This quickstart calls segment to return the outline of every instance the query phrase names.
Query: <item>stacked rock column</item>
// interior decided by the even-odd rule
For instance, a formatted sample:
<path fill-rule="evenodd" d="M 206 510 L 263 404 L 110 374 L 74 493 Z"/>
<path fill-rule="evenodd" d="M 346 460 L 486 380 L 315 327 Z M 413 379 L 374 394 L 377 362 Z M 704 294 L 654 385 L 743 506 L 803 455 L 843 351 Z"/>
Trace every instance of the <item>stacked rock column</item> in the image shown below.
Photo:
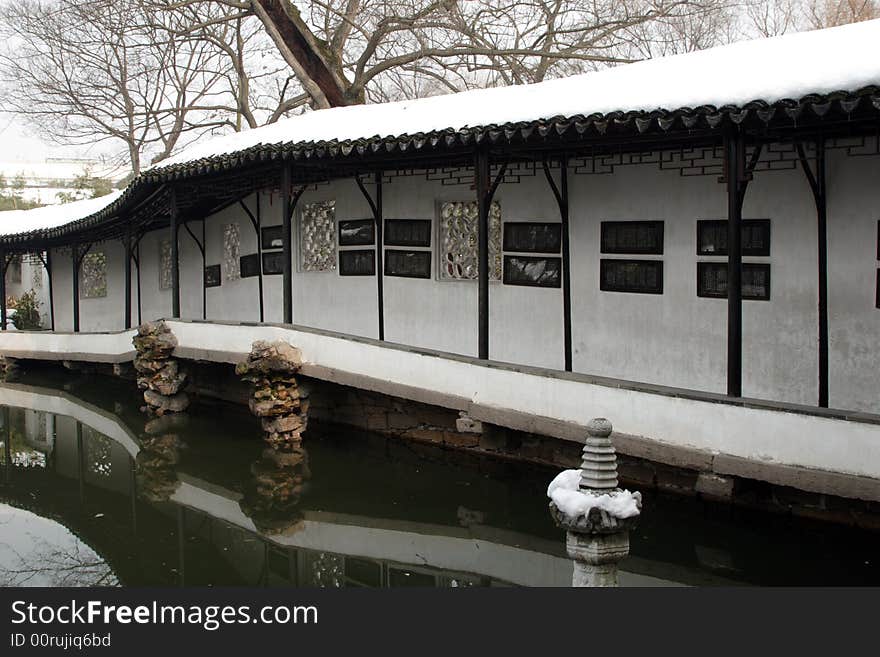
<path fill-rule="evenodd" d="M 307 453 L 302 446 L 302 434 L 306 428 L 308 416 L 308 400 L 295 379 L 302 363 L 299 351 L 284 341 L 272 342 L 256 341 L 247 361 L 237 365 L 236 372 L 252 385 L 252 394 L 248 404 L 252 413 L 260 418 L 265 441 L 269 444 L 260 457 L 251 467 L 253 482 L 245 492 L 241 506 L 246 515 L 252 519 L 259 530 L 269 534 L 290 531 L 299 526 L 301 515 L 296 508 L 306 481 L 310 478 Z"/>
<path fill-rule="evenodd" d="M 186 374 L 181 372 L 178 361 L 171 357 L 177 345 L 177 339 L 163 321 L 145 323 L 138 328 L 138 334 L 132 339 L 136 350 L 134 365 L 137 375 L 137 385 L 143 392 L 145 406 L 141 409 L 149 414 L 161 416 L 167 413 L 180 413 L 189 407 L 189 398 L 183 387 L 186 381 Z"/>

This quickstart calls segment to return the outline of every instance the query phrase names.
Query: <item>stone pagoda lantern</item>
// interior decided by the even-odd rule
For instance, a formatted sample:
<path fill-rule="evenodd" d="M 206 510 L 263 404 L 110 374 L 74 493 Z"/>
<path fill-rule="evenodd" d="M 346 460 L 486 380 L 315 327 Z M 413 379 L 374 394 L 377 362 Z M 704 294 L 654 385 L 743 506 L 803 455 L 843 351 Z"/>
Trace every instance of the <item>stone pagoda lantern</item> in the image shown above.
<path fill-rule="evenodd" d="M 629 554 L 629 532 L 635 525 L 641 510 L 641 494 L 620 489 L 618 485 L 616 452 L 610 440 L 612 425 L 606 418 L 595 418 L 587 426 L 587 437 L 583 452 L 581 469 L 561 472 L 549 486 L 550 511 L 557 525 L 566 531 L 567 554 L 574 560 L 573 587 L 618 587 L 618 564 Z"/>

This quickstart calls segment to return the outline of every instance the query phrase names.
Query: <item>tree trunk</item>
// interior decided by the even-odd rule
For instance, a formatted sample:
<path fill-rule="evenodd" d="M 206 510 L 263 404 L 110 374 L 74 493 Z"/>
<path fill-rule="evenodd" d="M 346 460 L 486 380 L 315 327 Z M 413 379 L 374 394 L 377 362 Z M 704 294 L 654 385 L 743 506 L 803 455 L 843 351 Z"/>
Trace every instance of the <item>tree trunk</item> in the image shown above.
<path fill-rule="evenodd" d="M 362 94 L 352 97 L 347 93 L 350 85 L 343 72 L 340 64 L 327 45 L 316 37 L 301 18 L 297 9 L 287 0 L 253 0 L 252 4 L 256 15 L 261 21 L 286 62 L 293 69 L 316 108 L 325 108 L 362 103 L 364 99 Z"/>

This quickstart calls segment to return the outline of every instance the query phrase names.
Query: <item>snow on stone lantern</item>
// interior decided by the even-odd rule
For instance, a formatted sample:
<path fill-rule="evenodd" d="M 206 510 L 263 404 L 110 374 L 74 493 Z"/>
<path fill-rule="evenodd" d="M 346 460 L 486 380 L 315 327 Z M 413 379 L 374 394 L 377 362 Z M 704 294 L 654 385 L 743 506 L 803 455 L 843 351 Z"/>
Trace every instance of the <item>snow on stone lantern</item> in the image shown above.
<path fill-rule="evenodd" d="M 629 532 L 635 525 L 641 510 L 641 493 L 620 489 L 618 485 L 616 452 L 610 440 L 612 425 L 607 419 L 597 418 L 590 421 L 587 427 L 587 436 L 580 469 L 563 471 L 549 484 L 550 510 L 557 525 L 567 531 L 566 545 L 568 554 L 574 561 L 572 585 L 576 587 L 618 587 L 618 564 L 629 554 Z"/>

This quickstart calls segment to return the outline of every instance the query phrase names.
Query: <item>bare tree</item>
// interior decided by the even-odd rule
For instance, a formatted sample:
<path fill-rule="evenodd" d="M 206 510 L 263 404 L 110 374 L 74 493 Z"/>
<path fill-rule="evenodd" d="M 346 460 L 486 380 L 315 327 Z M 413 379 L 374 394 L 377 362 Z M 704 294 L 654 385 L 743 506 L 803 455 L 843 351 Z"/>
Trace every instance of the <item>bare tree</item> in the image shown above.
<path fill-rule="evenodd" d="M 526 83 L 628 61 L 641 55 L 637 43 L 646 37 L 635 32 L 638 26 L 665 21 L 688 21 L 716 8 L 719 0 L 439 0 L 315 0 L 294 3 L 287 0 L 149 0 L 170 11 L 208 4 L 222 4 L 235 20 L 255 15 L 300 83 L 312 106 L 318 108 L 497 84 Z M 194 30 L 215 23 L 212 19 L 194 24 Z M 700 37 L 693 44 L 709 43 L 709 37 Z"/>
<path fill-rule="evenodd" d="M 875 0 L 811 0 L 807 14 L 808 24 L 813 28 L 831 27 L 868 20 L 880 17 L 880 4 Z"/>
<path fill-rule="evenodd" d="M 0 52 L 0 74 L 4 89 L 2 107 L 23 117 L 44 136 L 59 143 L 89 145 L 108 140 L 122 142 L 133 173 L 139 173 L 145 153 L 155 153 L 154 162 L 167 156 L 184 141 L 194 139 L 206 131 L 230 124 L 217 101 L 223 93 L 219 84 L 225 72 L 218 54 L 204 42 L 169 39 L 144 16 L 138 3 L 126 0 L 83 3 L 72 0 L 13 0 L 2 8 L 0 32 L 6 46 Z"/>

